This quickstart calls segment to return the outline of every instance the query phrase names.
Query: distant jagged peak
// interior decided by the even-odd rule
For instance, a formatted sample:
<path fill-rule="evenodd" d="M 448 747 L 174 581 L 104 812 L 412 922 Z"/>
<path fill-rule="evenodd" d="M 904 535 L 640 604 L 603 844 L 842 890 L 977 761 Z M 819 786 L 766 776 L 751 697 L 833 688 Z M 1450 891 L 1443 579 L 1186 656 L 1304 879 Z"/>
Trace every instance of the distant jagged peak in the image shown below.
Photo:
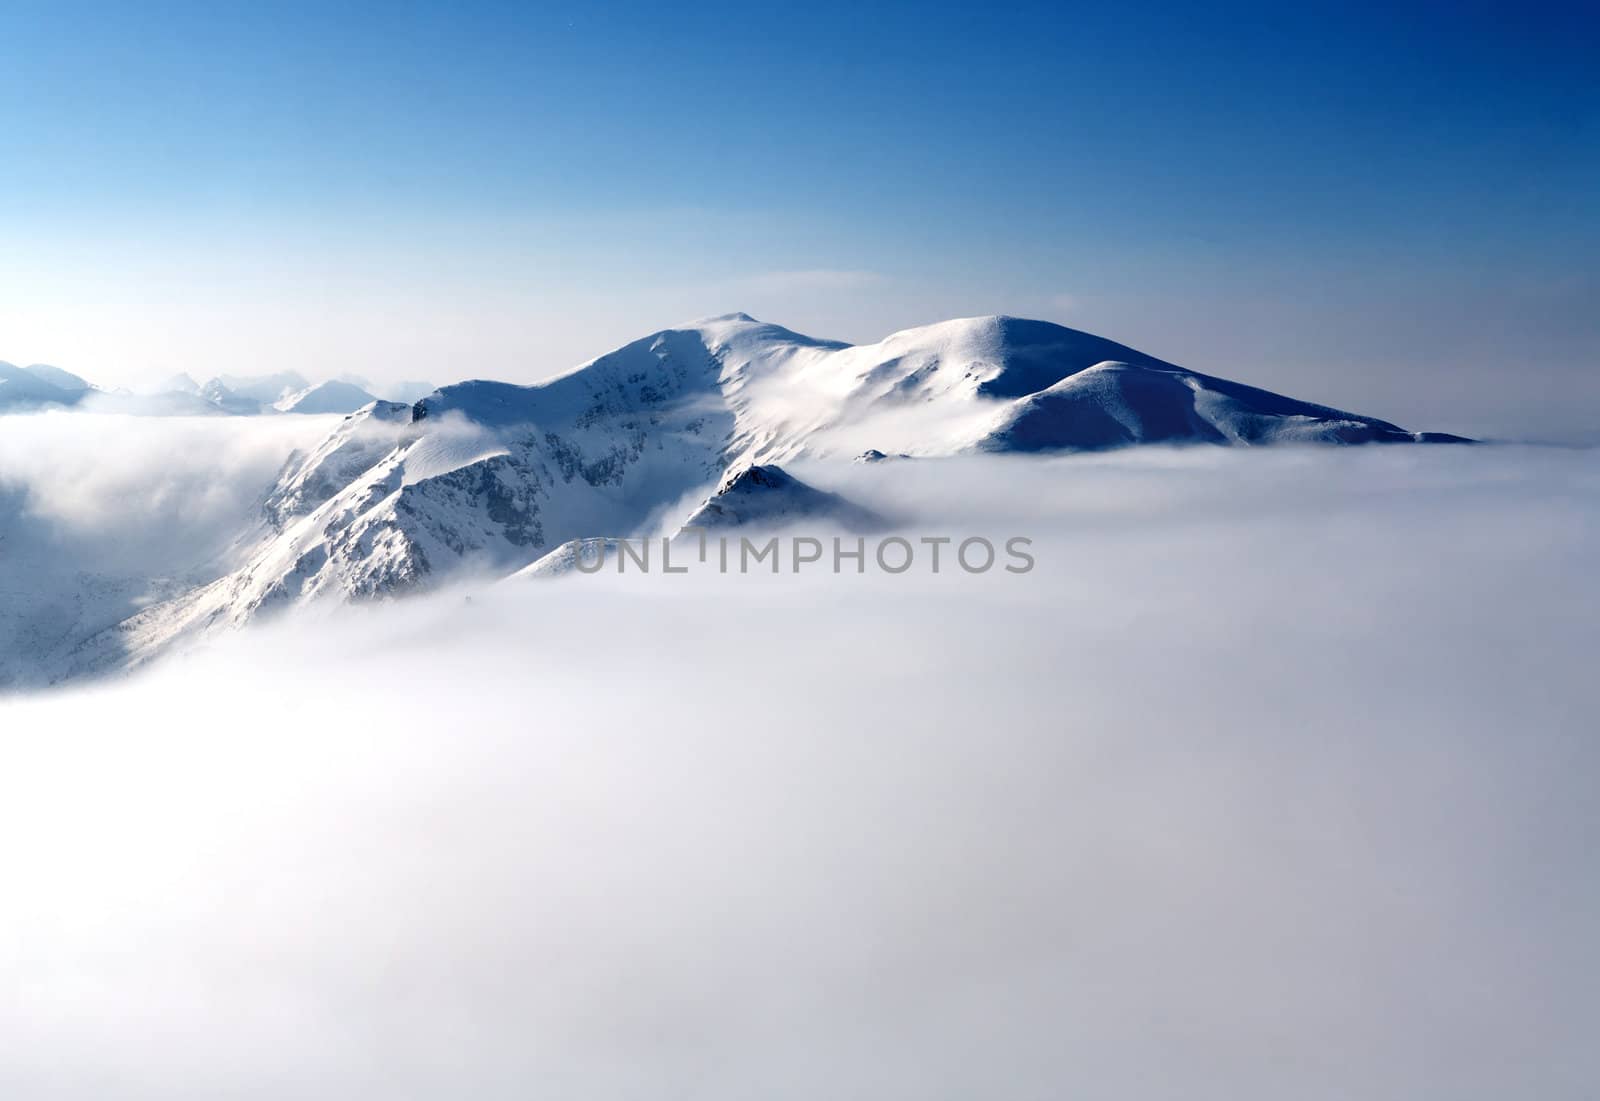
<path fill-rule="evenodd" d="M 212 378 L 201 388 L 200 396 L 221 410 L 236 415 L 255 415 L 263 411 L 264 403 L 255 397 L 235 391 L 220 378 Z"/>
<path fill-rule="evenodd" d="M 265 405 L 270 405 L 296 392 L 306 389 L 311 383 L 306 377 L 293 369 L 264 375 L 246 376 L 225 374 L 217 376 L 209 381 L 207 385 L 218 384 L 235 396 L 251 399 Z"/>

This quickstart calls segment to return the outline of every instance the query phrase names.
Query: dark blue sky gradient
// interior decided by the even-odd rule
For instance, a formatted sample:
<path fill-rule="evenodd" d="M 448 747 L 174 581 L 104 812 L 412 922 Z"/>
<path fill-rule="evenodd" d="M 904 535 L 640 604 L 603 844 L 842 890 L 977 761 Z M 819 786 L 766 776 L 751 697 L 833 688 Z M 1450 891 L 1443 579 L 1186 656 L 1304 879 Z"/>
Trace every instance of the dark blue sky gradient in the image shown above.
<path fill-rule="evenodd" d="M 469 298 L 475 284 L 604 299 L 621 319 L 634 295 L 639 328 L 657 320 L 653 278 L 724 286 L 767 273 L 860 272 L 846 304 L 805 301 L 784 321 L 859 340 L 945 312 L 1043 313 L 1046 300 L 1089 315 L 1060 318 L 1198 367 L 1221 367 L 1223 330 L 1190 329 L 1154 304 L 1183 295 L 1247 304 L 1293 291 L 1296 331 L 1385 324 L 1383 306 L 1415 299 L 1399 318 L 1497 317 L 1507 346 L 1533 350 L 1569 388 L 1593 373 L 1595 255 L 1600 243 L 1600 6 L 1542 4 L 888 5 L 180 4 L 0 4 L 0 230 L 21 256 L 43 263 L 70 306 L 75 262 L 87 264 L 104 238 L 135 254 L 159 241 L 170 257 L 199 255 L 207 240 L 232 239 L 257 270 L 311 264 L 338 294 L 354 255 L 428 248 L 442 291 Z M 553 367 L 513 340 L 487 355 L 503 373 Z M 1230 350 L 1264 370 L 1285 339 Z M 1368 353 L 1334 340 L 1323 360 L 1346 369 Z M 1407 337 L 1420 349 L 1455 346 L 1444 331 Z M 1389 363 L 1388 372 L 1438 369 L 1414 354 Z M 101 272 L 126 262 L 113 247 Z M 708 299 L 705 313 L 742 305 Z M 1309 370 L 1317 349 L 1297 346 Z"/>

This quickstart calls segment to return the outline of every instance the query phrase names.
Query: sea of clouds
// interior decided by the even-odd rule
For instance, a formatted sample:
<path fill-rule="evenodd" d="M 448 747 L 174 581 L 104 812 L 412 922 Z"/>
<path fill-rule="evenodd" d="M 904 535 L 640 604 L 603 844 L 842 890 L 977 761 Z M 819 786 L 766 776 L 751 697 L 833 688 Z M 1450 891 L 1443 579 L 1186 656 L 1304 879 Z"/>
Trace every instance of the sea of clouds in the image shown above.
<path fill-rule="evenodd" d="M 1104 1098 L 1187 1101 L 1587 1098 L 1600 1075 L 1591 1004 L 1600 973 L 1594 662 L 1600 647 L 1600 452 L 1492 447 L 1153 451 L 1070 458 L 796 466 L 796 474 L 898 518 L 906 534 L 1033 538 L 1032 572 L 579 576 L 553 581 L 471 586 L 387 606 L 278 620 L 121 681 L 0 700 L 0 1095 L 22 1098 Z M 65 530 L 102 510 L 75 504 L 51 515 Z"/>
<path fill-rule="evenodd" d="M 261 526 L 260 500 L 293 450 L 315 446 L 340 418 L 323 416 L 159 418 L 58 412 L 0 417 L 0 690 L 45 681 L 63 652 L 89 634 L 112 625 L 152 600 L 162 599 L 224 572 L 242 546 L 236 541 Z"/>
<path fill-rule="evenodd" d="M 54 554 L 71 556 L 77 565 L 125 573 L 173 571 L 199 563 L 223 550 L 238 532 L 290 453 L 319 443 L 340 418 L 336 416 L 230 417 L 154 417 L 48 412 L 0 419 L 0 490 L 12 506 L 0 515 L 0 534 L 51 546 Z"/>

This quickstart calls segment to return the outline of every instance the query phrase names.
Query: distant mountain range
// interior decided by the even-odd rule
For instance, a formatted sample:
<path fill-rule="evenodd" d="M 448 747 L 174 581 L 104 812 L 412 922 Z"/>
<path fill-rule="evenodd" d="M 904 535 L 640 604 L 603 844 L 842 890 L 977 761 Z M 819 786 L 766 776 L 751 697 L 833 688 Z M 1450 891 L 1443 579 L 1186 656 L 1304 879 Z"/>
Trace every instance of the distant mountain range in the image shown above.
<path fill-rule="evenodd" d="M 778 465 L 801 457 L 877 460 L 990 452 L 1041 453 L 1152 444 L 1270 445 L 1461 442 L 1461 437 L 1408 431 L 1389 422 L 1302 401 L 1181 368 L 1106 339 L 1045 322 L 1003 317 L 961 319 L 907 330 L 865 347 L 817 339 L 737 313 L 651 334 L 548 381 L 529 386 L 473 379 L 444 387 L 411 404 L 381 401 L 346 383 L 294 388 L 290 375 L 261 380 L 216 379 L 197 396 L 227 411 L 336 412 L 367 398 L 311 452 L 294 455 L 267 492 L 236 568 L 198 588 L 153 606 L 76 647 L 65 666 L 78 671 L 137 665 L 182 638 L 244 623 L 264 611 L 319 599 L 364 599 L 424 588 L 471 571 L 540 576 L 567 572 L 579 548 L 680 524 L 772 526 L 806 520 L 849 529 L 873 519 L 863 509 L 795 480 Z M 23 386 L 60 386 L 22 368 Z M 697 496 L 701 503 L 681 517 L 666 513 Z"/>
<path fill-rule="evenodd" d="M 261 415 L 278 413 L 349 414 L 378 399 L 365 382 L 334 380 L 313 384 L 294 371 L 258 377 L 218 376 L 201 385 L 182 373 L 155 387 L 141 391 L 100 387 L 58 367 L 41 364 L 20 367 L 0 361 L 0 414 L 30 412 L 56 408 L 86 412 L 149 416 Z M 411 402 L 433 390 L 432 384 L 411 382 L 379 387 L 387 398 Z"/>

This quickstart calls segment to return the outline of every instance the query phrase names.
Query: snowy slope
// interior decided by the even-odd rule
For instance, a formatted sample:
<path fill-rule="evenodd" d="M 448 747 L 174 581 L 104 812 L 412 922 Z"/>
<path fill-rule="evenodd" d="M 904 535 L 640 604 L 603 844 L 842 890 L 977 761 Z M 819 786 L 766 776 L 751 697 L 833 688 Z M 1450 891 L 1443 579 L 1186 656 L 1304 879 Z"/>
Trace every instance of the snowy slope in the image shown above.
<path fill-rule="evenodd" d="M 52 406 L 71 406 L 82 397 L 81 391 L 56 385 L 41 376 L 33 369 L 17 367 L 9 363 L 0 362 L 0 412 L 22 411 Z"/>
<path fill-rule="evenodd" d="M 86 650 L 89 665 L 139 661 L 180 637 L 248 620 L 262 610 L 323 598 L 369 598 L 426 586 L 474 570 L 503 577 L 578 539 L 633 536 L 656 528 L 678 502 L 701 494 L 700 523 L 765 522 L 832 512 L 834 521 L 869 521 L 845 503 L 795 481 L 771 465 L 801 456 L 848 458 L 870 452 L 916 457 L 979 451 L 1037 452 L 1157 443 L 1223 444 L 1412 442 L 1423 438 L 1387 422 L 1296 400 L 1177 367 L 1105 339 L 1044 322 L 998 317 L 960 319 L 904 331 L 864 347 L 817 339 L 731 313 L 647 336 L 549 381 L 529 387 L 475 379 L 439 389 L 410 407 L 375 401 L 346 419 L 315 451 L 291 463 L 264 498 L 265 536 L 243 567 L 206 588 L 141 613 Z"/>
<path fill-rule="evenodd" d="M 69 392 L 87 390 L 90 386 L 84 379 L 63 369 L 45 364 L 33 364 L 21 369 L 43 382 Z"/>
<path fill-rule="evenodd" d="M 1016 401 L 978 445 L 985 450 L 1014 451 L 1109 448 L 1134 444 L 1203 442 L 1219 444 L 1416 442 L 1414 435 L 1390 423 L 1289 399 L 1273 393 L 1176 368 L 1107 361 L 1071 375 Z"/>
<path fill-rule="evenodd" d="M 580 557 L 584 570 L 591 572 L 613 568 L 621 540 L 607 537 L 594 537 L 570 540 L 541 557 L 537 561 L 513 573 L 508 581 L 535 580 L 562 577 L 579 572 Z"/>
<path fill-rule="evenodd" d="M 234 390 L 219 379 L 212 379 L 202 387 L 200 395 L 203 399 L 224 412 L 236 415 L 256 415 L 268 408 L 267 404 L 257 397 Z"/>
<path fill-rule="evenodd" d="M 261 510 L 262 487 L 275 481 L 286 457 L 297 447 L 310 451 L 339 418 L 283 418 L 247 423 L 221 416 L 180 418 L 102 417 L 56 411 L 0 421 L 0 689 L 46 683 L 84 640 L 156 604 L 177 599 L 237 567 L 272 534 Z"/>
<path fill-rule="evenodd" d="M 698 543 L 695 529 L 722 534 L 730 529 L 776 531 L 802 524 L 815 525 L 811 530 L 836 530 L 850 532 L 869 532 L 887 527 L 885 518 L 838 495 L 812 487 L 774 465 L 744 467 L 728 473 L 716 490 L 692 512 L 672 538 L 676 542 Z M 569 540 L 511 576 L 515 579 L 558 577 L 577 571 L 580 555 L 586 566 L 596 565 L 601 557 L 613 560 L 620 540 L 614 537 L 594 537 Z"/>
<path fill-rule="evenodd" d="M 263 514 L 275 530 L 281 531 L 293 521 L 308 514 L 357 479 L 394 449 L 407 435 L 411 413 L 410 405 L 374 401 L 370 407 L 346 418 L 310 453 L 292 455 L 263 503 Z"/>
<path fill-rule="evenodd" d="M 651 401 L 654 377 L 641 355 L 657 347 L 671 347 L 675 362 L 703 361 L 712 365 L 693 379 L 706 408 L 733 419 L 727 454 L 753 462 L 780 462 L 799 456 L 855 456 L 869 451 L 916 456 L 944 455 L 969 450 L 1091 450 L 1136 443 L 1415 442 L 1419 437 L 1385 421 L 1297 400 L 1181 368 L 1105 339 L 1044 322 L 1002 317 L 960 319 L 904 331 L 871 345 L 853 346 L 811 338 L 734 313 L 654 335 L 535 388 L 476 382 L 447 387 L 419 404 L 422 415 L 455 410 L 481 423 L 501 425 L 567 415 L 573 402 L 614 384 L 610 374 L 625 362 L 646 381 L 631 381 L 639 401 Z"/>
<path fill-rule="evenodd" d="M 300 390 L 273 403 L 278 412 L 307 414 L 352 413 L 378 399 L 359 386 L 344 381 L 328 381 Z"/>
<path fill-rule="evenodd" d="M 1413 442 L 1414 436 L 1387 422 L 1295 400 L 1189 371 L 1104 339 L 1048 323 L 999 316 L 956 320 L 897 333 L 872 346 L 838 347 L 789 340 L 736 316 L 703 327 L 710 349 L 726 363 L 728 389 L 740 406 L 740 431 L 735 442 L 756 461 L 782 461 L 798 455 L 858 455 L 868 451 L 923 456 L 977 449 L 994 451 L 1093 450 L 1134 443 Z"/>
<path fill-rule="evenodd" d="M 811 523 L 851 531 L 871 531 L 885 526 L 882 518 L 836 494 L 817 489 L 794 477 L 775 465 L 754 465 L 731 472 L 712 496 L 685 521 L 685 527 L 713 530 L 741 527 L 776 530 L 802 523 Z"/>

